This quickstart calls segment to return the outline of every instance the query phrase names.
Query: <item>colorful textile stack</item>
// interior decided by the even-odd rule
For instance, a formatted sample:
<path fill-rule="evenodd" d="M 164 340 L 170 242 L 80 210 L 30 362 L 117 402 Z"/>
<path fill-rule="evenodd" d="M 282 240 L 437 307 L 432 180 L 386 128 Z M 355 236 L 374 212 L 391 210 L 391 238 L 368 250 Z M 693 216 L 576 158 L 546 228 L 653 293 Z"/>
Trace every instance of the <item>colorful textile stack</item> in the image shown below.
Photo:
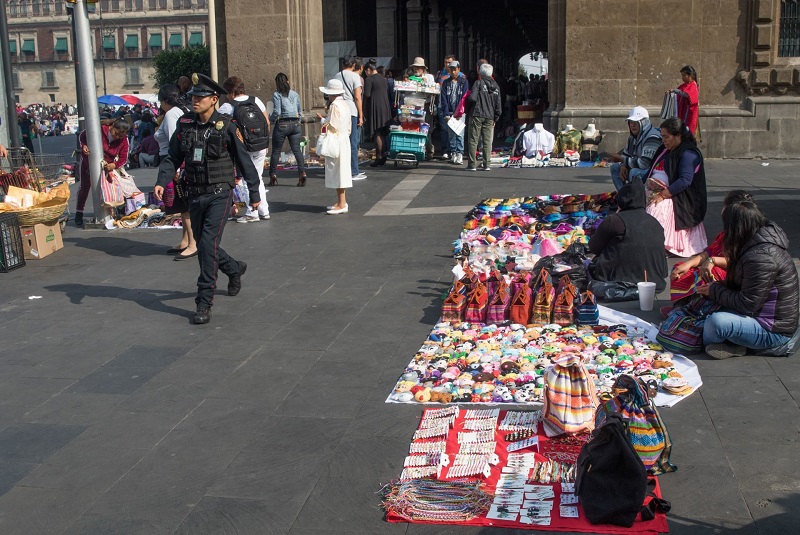
<path fill-rule="evenodd" d="M 584 244 L 610 210 L 615 208 L 613 192 L 597 195 L 560 195 L 506 199 L 487 199 L 475 206 L 468 214 L 460 237 L 455 243 L 454 255 L 458 258 L 468 258 L 468 267 L 484 279 L 495 268 L 505 271 L 530 271 L 541 258 L 561 253 L 574 243 Z"/>

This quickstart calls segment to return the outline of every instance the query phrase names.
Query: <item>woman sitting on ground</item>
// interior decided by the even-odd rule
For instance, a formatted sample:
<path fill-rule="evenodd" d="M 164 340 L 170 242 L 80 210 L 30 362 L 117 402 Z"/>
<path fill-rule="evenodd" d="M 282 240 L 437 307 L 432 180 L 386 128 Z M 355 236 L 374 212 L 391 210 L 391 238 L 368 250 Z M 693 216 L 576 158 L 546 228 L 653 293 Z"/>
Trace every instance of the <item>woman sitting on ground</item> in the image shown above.
<path fill-rule="evenodd" d="M 648 187 L 651 193 L 647 211 L 659 221 L 664 229 L 666 250 L 675 255 L 687 258 L 700 253 L 707 247 L 707 238 L 703 223 L 707 208 L 707 196 L 703 157 L 696 145 L 696 140 L 679 118 L 671 118 L 661 123 L 662 146 L 658 148 L 649 172 Z"/>
<path fill-rule="evenodd" d="M 590 239 L 588 247 L 596 256 L 589 267 L 592 277 L 601 281 L 620 281 L 636 283 L 644 280 L 645 274 L 648 280 L 656 283 L 656 289 L 659 293 L 665 288 L 668 269 L 663 245 L 664 241 L 664 232 L 659 222 L 645 211 L 646 201 L 644 184 L 640 181 L 635 180 L 624 184 L 617 194 L 618 212 L 605 218 Z"/>
<path fill-rule="evenodd" d="M 797 270 L 788 249 L 788 238 L 781 228 L 769 220 L 751 200 L 728 206 L 723 212 L 723 250 L 728 262 L 728 272 L 724 281 L 710 283 L 697 288 L 696 293 L 707 296 L 722 306 L 723 310 L 710 315 L 704 323 L 703 339 L 706 353 L 713 358 L 720 359 L 744 355 L 749 348 L 762 355 L 783 356 L 791 354 L 797 340 L 800 297 Z"/>

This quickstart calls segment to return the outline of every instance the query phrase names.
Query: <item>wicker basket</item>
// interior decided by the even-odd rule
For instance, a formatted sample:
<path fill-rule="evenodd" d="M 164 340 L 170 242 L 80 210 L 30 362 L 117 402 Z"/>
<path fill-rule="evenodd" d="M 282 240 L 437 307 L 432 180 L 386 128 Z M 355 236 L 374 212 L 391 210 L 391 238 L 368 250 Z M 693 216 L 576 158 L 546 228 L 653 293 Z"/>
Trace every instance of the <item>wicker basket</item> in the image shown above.
<path fill-rule="evenodd" d="M 67 202 L 56 204 L 49 206 L 38 206 L 24 210 L 10 212 L 17 215 L 20 226 L 31 226 L 43 223 L 47 224 L 55 222 L 63 214 L 67 207 Z"/>

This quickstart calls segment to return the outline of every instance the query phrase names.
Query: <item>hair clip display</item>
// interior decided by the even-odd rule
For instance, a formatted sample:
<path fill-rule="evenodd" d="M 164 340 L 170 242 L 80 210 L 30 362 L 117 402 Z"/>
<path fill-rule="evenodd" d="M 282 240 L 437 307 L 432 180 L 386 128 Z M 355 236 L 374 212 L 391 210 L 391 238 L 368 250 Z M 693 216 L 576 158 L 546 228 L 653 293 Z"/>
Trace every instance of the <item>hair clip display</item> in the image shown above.
<path fill-rule="evenodd" d="M 413 455 L 407 456 L 404 463 L 404 467 L 435 466 L 441 465 L 446 467 L 449 463 L 449 458 L 446 454 L 436 453 L 431 453 L 433 454 Z"/>
<path fill-rule="evenodd" d="M 483 454 L 494 453 L 496 446 L 496 442 L 492 441 L 493 442 L 475 443 L 473 442 L 460 444 L 459 453 L 470 454 Z"/>
<path fill-rule="evenodd" d="M 450 425 L 447 421 L 441 421 L 428 428 L 421 428 L 416 431 L 413 437 L 413 440 L 445 436 L 449 433 Z"/>
<path fill-rule="evenodd" d="M 437 420 L 447 420 L 451 427 L 460 414 L 460 409 L 456 406 L 452 406 L 446 408 L 427 411 L 424 414 L 422 422 Z"/>
<path fill-rule="evenodd" d="M 498 429 L 502 431 L 508 431 L 531 430 L 535 433 L 538 424 L 542 419 L 542 411 L 538 410 L 534 411 L 508 411 Z"/>
<path fill-rule="evenodd" d="M 497 419 L 499 415 L 500 409 L 472 409 L 465 411 L 465 420 L 478 419 L 483 419 L 492 418 Z"/>
<path fill-rule="evenodd" d="M 494 442 L 494 431 L 477 431 L 475 432 L 458 432 L 458 441 L 460 444 L 472 442 L 482 443 L 483 442 Z"/>
<path fill-rule="evenodd" d="M 405 468 L 402 472 L 400 478 L 402 480 L 407 480 L 427 478 L 427 477 L 436 476 L 439 470 L 439 466 L 425 466 L 421 467 L 415 467 Z"/>
<path fill-rule="evenodd" d="M 412 442 L 410 448 L 409 452 L 412 454 L 419 453 L 445 453 L 447 444 L 443 439 L 442 441 L 424 442 Z"/>
<path fill-rule="evenodd" d="M 474 420 L 466 420 L 464 423 L 464 429 L 471 430 L 494 430 L 497 424 L 497 419 L 476 419 Z"/>

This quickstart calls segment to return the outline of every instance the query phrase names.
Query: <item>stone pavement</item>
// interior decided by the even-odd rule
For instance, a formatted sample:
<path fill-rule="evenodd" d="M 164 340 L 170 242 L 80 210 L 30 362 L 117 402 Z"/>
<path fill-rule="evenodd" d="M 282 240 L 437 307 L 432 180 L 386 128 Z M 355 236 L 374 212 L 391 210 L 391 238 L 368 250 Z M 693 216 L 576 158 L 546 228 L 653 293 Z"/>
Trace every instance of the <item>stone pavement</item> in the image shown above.
<path fill-rule="evenodd" d="M 443 534 L 510 533 L 503 530 L 384 523 L 377 493 L 383 484 L 397 477 L 422 408 L 384 404 L 384 398 L 439 316 L 440 297 L 450 284 L 451 242 L 459 232 L 465 208 L 484 198 L 559 193 L 594 193 L 609 189 L 607 169 L 498 170 L 468 174 L 445 164 L 427 162 L 418 169 L 366 169 L 370 177 L 348 192 L 351 214 L 333 217 L 323 214 L 334 195 L 324 188 L 321 171 L 311 171 L 307 188 L 296 188 L 292 173 L 281 173 L 281 184 L 269 191 L 272 221 L 227 226 L 223 245 L 233 256 L 250 264 L 239 297 L 226 297 L 223 275 L 211 325 L 190 326 L 197 269 L 195 262 L 173 262 L 164 251 L 178 241 L 178 230 L 87 231 L 68 226 L 64 250 L 0 278 L 0 534 L 141 534 Z M 664 496 L 674 504 L 669 517 L 671 533 L 796 533 L 800 522 L 800 434 L 800 360 L 750 357 L 719 361 L 696 358 L 705 383 L 699 392 L 662 413 L 674 440 L 673 460 L 680 471 L 661 477 Z M 765 211 L 789 232 L 795 258 L 800 247 L 799 162 L 709 161 L 709 236 L 720 230 L 720 203 L 727 190 L 740 187 L 752 190 Z M 140 186 L 152 185 L 153 169 L 137 172 Z"/>

